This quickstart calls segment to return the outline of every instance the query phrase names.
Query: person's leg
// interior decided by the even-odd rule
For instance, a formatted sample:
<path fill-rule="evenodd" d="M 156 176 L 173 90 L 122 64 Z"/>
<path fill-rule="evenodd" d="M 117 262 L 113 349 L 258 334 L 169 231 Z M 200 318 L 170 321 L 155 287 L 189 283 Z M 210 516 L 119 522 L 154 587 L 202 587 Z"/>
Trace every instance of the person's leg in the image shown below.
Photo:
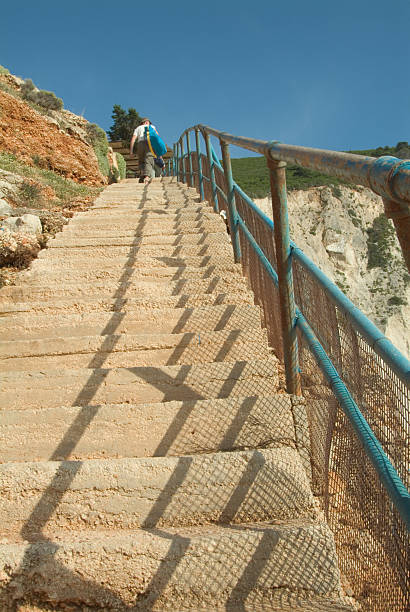
<path fill-rule="evenodd" d="M 145 168 L 144 175 L 145 177 L 149 177 L 150 179 L 155 177 L 155 170 L 154 157 L 152 153 L 148 150 L 145 157 Z"/>
<path fill-rule="evenodd" d="M 138 165 L 138 170 L 139 176 L 141 183 L 144 179 L 145 173 L 145 158 L 147 149 L 147 145 L 145 141 L 140 141 L 137 143 Z"/>

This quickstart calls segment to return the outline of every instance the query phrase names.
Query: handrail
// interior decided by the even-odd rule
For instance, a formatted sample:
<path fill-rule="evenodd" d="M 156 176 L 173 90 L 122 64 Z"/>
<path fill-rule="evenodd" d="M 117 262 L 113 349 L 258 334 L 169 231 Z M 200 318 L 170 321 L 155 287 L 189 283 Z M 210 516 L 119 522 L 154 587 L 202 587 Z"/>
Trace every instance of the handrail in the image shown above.
<path fill-rule="evenodd" d="M 410 494 L 398 474 L 350 393 L 331 360 L 326 353 L 313 330 L 300 310 L 296 307 L 297 325 L 304 335 L 313 354 L 346 415 L 349 419 L 368 456 L 376 470 L 389 495 L 399 512 L 409 531 L 410 531 Z M 278 286 L 278 277 L 274 269 L 240 216 L 239 223 L 248 241 L 272 280 Z"/>
<path fill-rule="evenodd" d="M 233 230 L 232 242 L 237 241 L 239 227 L 268 273 L 279 289 L 283 310 L 283 287 L 288 287 L 294 315 L 287 327 L 283 328 L 283 335 L 292 333 L 292 326 L 298 327 L 366 451 L 389 495 L 408 529 L 410 530 L 410 495 L 373 432 L 357 406 L 345 384 L 302 312 L 294 305 L 293 286 L 288 284 L 288 279 L 281 280 L 236 209 L 234 194 L 238 193 L 275 235 L 288 234 L 286 196 L 282 196 L 283 188 L 274 172 L 285 162 L 298 163 L 304 166 L 346 178 L 367 186 L 386 198 L 395 198 L 396 202 L 407 207 L 410 199 L 410 162 L 404 162 L 393 157 L 375 158 L 295 146 L 234 136 L 200 124 L 188 129 L 182 134 L 179 143 L 193 129 L 197 135 L 200 130 L 207 143 L 208 160 L 211 168 L 215 165 L 224 173 L 228 191 L 225 195 L 218 185 L 213 185 L 213 192 L 223 194 L 228 206 L 231 230 Z M 291 270 L 290 261 L 293 256 L 312 275 L 337 306 L 346 314 L 354 329 L 360 333 L 375 352 L 386 362 L 401 381 L 408 385 L 410 381 L 410 363 L 377 328 L 315 265 L 293 242 L 289 241 L 290 247 L 289 254 L 282 258 L 282 276 L 284 267 Z M 276 218 L 283 227 L 276 231 L 273 221 L 263 213 L 232 179 L 228 143 L 243 147 L 265 155 L 271 174 L 271 189 L 278 190 L 275 203 L 277 207 L 283 207 L 285 216 Z M 221 145 L 224 168 L 220 163 L 209 141 L 209 135 L 218 137 Z M 289 355 L 296 355 L 297 351 L 288 354 L 288 363 L 285 356 L 286 369 L 298 367 L 296 362 L 290 365 Z M 277 257 L 281 241 L 276 244 Z"/>
<path fill-rule="evenodd" d="M 401 160 L 392 156 L 385 156 L 378 158 L 334 151 L 283 144 L 276 141 L 266 141 L 242 137 L 237 137 L 201 124 L 195 127 L 206 133 L 220 138 L 229 143 L 270 157 L 275 160 L 300 165 L 310 169 L 324 172 L 368 187 L 383 197 L 401 201 L 408 207 L 410 198 L 410 160 Z"/>
<path fill-rule="evenodd" d="M 392 156 L 374 157 L 279 143 L 278 141 L 267 141 L 237 136 L 217 130 L 199 123 L 194 129 L 200 129 L 204 135 L 212 135 L 223 141 L 264 155 L 267 159 L 300 165 L 307 168 L 333 175 L 354 183 L 360 184 L 371 189 L 383 198 L 386 216 L 392 219 L 408 270 L 410 271 L 410 160 L 402 160 Z"/>
<path fill-rule="evenodd" d="M 292 240 L 291 242 L 292 252 L 295 257 L 318 281 L 325 290 L 328 291 L 331 298 L 349 317 L 355 329 L 360 332 L 367 341 L 374 351 L 386 361 L 398 377 L 408 384 L 410 384 L 410 362 L 362 312 L 349 299 L 305 254 Z M 234 189 L 239 194 L 261 219 L 269 229 L 273 231 L 274 227 L 274 223 L 251 199 L 234 181 Z M 215 154 L 215 161 L 220 165 Z"/>

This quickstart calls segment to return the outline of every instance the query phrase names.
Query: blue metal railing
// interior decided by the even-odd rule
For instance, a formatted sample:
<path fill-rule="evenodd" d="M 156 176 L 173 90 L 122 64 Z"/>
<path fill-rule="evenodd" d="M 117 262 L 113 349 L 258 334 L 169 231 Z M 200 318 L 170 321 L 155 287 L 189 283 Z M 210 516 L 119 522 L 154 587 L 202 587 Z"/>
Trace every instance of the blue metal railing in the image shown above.
<path fill-rule="evenodd" d="M 384 197 L 394 198 L 404 208 L 410 200 L 410 163 L 390 157 L 376 159 L 357 155 L 312 149 L 234 136 L 200 125 L 187 129 L 184 135 L 193 129 L 198 137 L 199 129 L 205 138 L 210 175 L 207 179 L 212 185 L 212 194 L 215 211 L 219 208 L 218 195 L 227 203 L 236 261 L 240 260 L 239 230 L 241 230 L 276 286 L 280 286 L 278 275 L 237 211 L 235 205 L 235 192 L 239 195 L 260 219 L 271 233 L 275 231 L 275 224 L 254 203 L 233 180 L 228 149 L 228 143 L 261 153 L 271 160 L 294 163 L 342 177 L 369 187 Z M 291 333 L 293 338 L 295 327 L 301 331 L 320 368 L 346 414 L 406 526 L 410 531 L 410 495 L 358 407 L 329 357 L 321 345 L 314 331 L 300 310 L 293 304 L 295 314 L 288 317 L 290 323 L 282 330 L 285 343 L 287 334 Z M 346 315 L 355 329 L 363 336 L 375 352 L 383 359 L 406 386 L 410 384 L 410 363 L 377 328 L 313 263 L 294 243 L 289 240 L 290 248 L 287 262 L 283 262 L 286 268 L 285 278 L 282 282 L 287 293 L 293 295 L 288 286 L 289 281 L 290 259 L 295 258 L 316 280 L 328 295 Z M 287 380 L 292 378 L 298 369 L 297 350 L 285 360 L 285 367 L 290 371 Z M 224 168 L 220 163 L 210 143 L 210 135 L 220 138 Z M 215 166 L 224 173 L 228 192 L 216 184 L 214 173 Z M 180 143 L 181 156 L 178 171 L 185 179 L 184 162 L 187 158 Z M 199 184 L 203 183 L 202 169 L 198 168 Z M 286 202 L 279 202 L 287 217 Z M 200 161 L 199 141 L 197 141 L 197 154 Z M 280 231 L 289 234 L 285 222 L 285 230 L 282 226 Z M 297 383 L 289 390 L 293 393 Z"/>
<path fill-rule="evenodd" d="M 408 579 L 408 533 L 410 529 L 410 495 L 396 468 L 407 478 L 409 471 L 408 460 L 410 363 L 377 328 L 289 238 L 285 170 L 286 163 L 294 163 L 366 186 L 382 196 L 386 213 L 394 222 L 405 260 L 410 270 L 409 240 L 410 232 L 410 162 L 390 157 L 377 158 L 307 148 L 234 136 L 199 124 L 185 131 L 175 148 L 173 171 L 183 182 L 191 170 L 202 201 L 207 197 L 216 211 L 227 209 L 235 260 L 242 262 L 271 332 L 277 349 L 284 357 L 287 390 L 296 395 L 301 394 L 298 336 L 302 346 L 303 376 L 316 380 L 310 361 L 306 357 L 306 347 L 343 412 L 346 424 L 339 419 L 337 428 L 331 414 L 332 408 L 326 392 L 321 397 L 330 412 L 312 411 L 308 417 L 311 441 L 312 485 L 315 475 L 329 493 L 330 469 L 339 473 L 339 493 L 350 485 L 350 473 L 353 477 L 351 490 L 344 494 L 343 509 L 346 504 L 348 517 L 333 507 L 329 495 L 325 504 L 329 518 L 333 517 L 339 556 L 344 553 L 342 565 L 350 579 L 366 585 L 368 560 L 376 551 L 369 545 L 365 546 L 361 571 L 356 552 L 351 563 L 351 547 L 343 548 L 346 537 L 359 537 L 364 525 L 383 544 L 384 550 L 374 562 L 380 585 L 372 598 L 372 609 L 406 609 L 410 604 Z M 229 152 L 229 143 L 263 154 L 267 161 L 271 186 L 273 221 L 263 213 L 233 180 Z M 385 493 L 370 484 L 374 476 L 362 459 L 354 458 L 353 448 L 361 446 Z M 189 131 L 196 131 L 196 152 L 184 153 L 182 139 Z M 262 296 L 267 287 L 261 269 L 276 289 L 274 304 Z M 293 273 L 298 282 L 298 299 L 307 309 L 309 316 L 294 302 Z M 222 165 L 213 149 L 210 136 L 218 137 L 221 147 Z M 199 131 L 205 140 L 206 156 L 200 154 Z M 280 311 L 281 326 L 278 330 L 277 315 L 268 319 L 274 307 Z M 385 579 L 401 587 L 384 589 Z M 356 491 L 353 482 L 364 482 L 363 491 Z M 347 536 L 343 534 L 342 523 L 347 525 Z M 258 263 L 255 268 L 249 249 Z M 318 299 L 322 304 L 322 310 L 315 304 Z M 282 347 L 277 342 L 277 337 L 282 338 Z"/>

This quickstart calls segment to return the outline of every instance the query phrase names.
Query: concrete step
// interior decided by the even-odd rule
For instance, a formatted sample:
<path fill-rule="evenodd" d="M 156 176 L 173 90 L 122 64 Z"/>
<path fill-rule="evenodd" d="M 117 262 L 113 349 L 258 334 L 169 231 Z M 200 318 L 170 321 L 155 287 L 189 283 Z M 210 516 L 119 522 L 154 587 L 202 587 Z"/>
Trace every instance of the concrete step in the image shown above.
<path fill-rule="evenodd" d="M 4 287 L 0 293 L 0 303 L 2 304 L 12 301 L 17 302 L 47 300 L 70 297 L 86 297 L 106 295 L 144 299 L 164 297 L 168 296 L 209 294 L 248 291 L 251 296 L 251 292 L 247 288 L 245 279 L 238 275 L 233 275 L 229 278 L 214 276 L 207 279 L 181 279 L 174 281 L 164 278 L 155 279 L 149 278 L 139 280 L 134 273 L 116 281 L 109 280 L 69 283 L 62 280 L 57 285 L 53 284 L 40 286 L 36 285 L 28 285 Z"/>
<path fill-rule="evenodd" d="M 278 385 L 277 362 L 273 357 L 261 361 L 206 363 L 208 364 L 173 366 L 118 368 L 104 368 L 104 359 L 96 355 L 93 369 L 80 369 L 2 372 L 0 376 L 0 404 L 3 410 L 11 409 L 48 408 L 64 405 L 81 406 L 89 404 L 111 403 L 116 404 L 127 402 L 139 404 L 150 402 L 182 401 L 257 395 L 271 395 L 276 393 Z"/>
<path fill-rule="evenodd" d="M 100 202 L 91 208 L 90 211 L 96 211 L 100 210 L 102 213 L 114 211 L 118 208 L 122 208 L 118 205 L 124 204 L 124 209 L 140 211 L 150 211 L 153 209 L 160 209 L 166 212 L 189 211 L 200 209 L 207 212 L 214 211 L 208 202 L 200 202 L 199 197 L 171 196 L 165 200 L 160 194 L 152 194 L 151 196 L 141 198 L 137 193 L 133 196 L 125 198 L 115 197 Z"/>
<path fill-rule="evenodd" d="M 63 280 L 69 282 L 73 276 L 77 281 L 90 282 L 105 279 L 109 282 L 117 281 L 122 278 L 138 277 L 139 281 L 153 279 L 174 281 L 194 279 L 201 279 L 205 280 L 216 276 L 225 279 L 235 276 L 241 277 L 241 265 L 228 262 L 224 265 L 211 265 L 204 267 L 183 266 L 177 267 L 153 267 L 139 268 L 128 266 L 124 268 L 115 267 L 101 268 L 79 267 L 73 264 L 68 276 L 68 269 L 55 266 L 49 270 L 45 279 L 44 270 L 38 271 L 33 267 L 19 277 L 20 284 L 29 285 L 61 284 Z"/>
<path fill-rule="evenodd" d="M 91 405 L 80 407 L 60 406 L 53 408 L 25 409 L 23 419 L 21 410 L 0 410 L 0 461 L 5 462 L 81 460 L 103 458 L 173 456 L 260 448 L 295 447 L 296 443 L 294 418 L 293 413 L 302 401 L 286 394 L 277 394 L 269 396 L 237 397 L 211 400 L 169 401 L 164 403 Z"/>
<path fill-rule="evenodd" d="M 76 237 L 102 237 L 106 238 L 111 237 L 135 237 L 139 235 L 147 236 L 154 235 L 160 235 L 164 233 L 171 235 L 188 234 L 195 234 L 199 232 L 210 232 L 212 233 L 225 231 L 225 223 L 214 214 L 214 218 L 204 221 L 199 221 L 195 219 L 180 221 L 172 221 L 165 220 L 160 217 L 148 221 L 140 222 L 136 219 L 130 219 L 121 223 L 107 220 L 106 226 L 99 225 L 96 229 L 94 219 L 90 220 L 89 224 L 83 223 L 80 227 L 71 224 L 64 226 L 63 230 L 57 234 L 57 238 Z"/>
<path fill-rule="evenodd" d="M 77 313 L 100 312 L 125 312 L 139 310 L 161 310 L 170 308 L 183 309 L 207 306 L 246 304 L 254 303 L 248 290 L 232 293 L 186 294 L 145 298 L 131 297 L 118 297 L 107 295 L 97 295 L 89 298 L 81 297 L 70 297 L 51 300 L 43 300 L 36 302 L 0 302 L 0 315 L 20 313 L 24 312 L 50 314 L 69 312 Z"/>
<path fill-rule="evenodd" d="M 269 358 L 270 352 L 267 342 L 267 333 L 259 328 L 251 330 L 235 330 L 197 333 L 173 334 L 122 334 L 86 337 L 62 337 L 47 339 L 11 341 L 0 341 L 0 371 L 53 369 L 62 368 L 94 368 L 96 361 L 103 363 L 105 368 L 120 367 L 151 366 L 193 364 L 228 361 L 242 361 Z"/>
<path fill-rule="evenodd" d="M 0 465 L 0 479 L 2 483 L 2 495 L 0 499 L 0 538 L 6 538 L 20 532 L 27 540 L 39 533 L 52 539 L 55 529 L 85 530 L 103 528 L 113 531 L 124 529 L 181 527 L 194 525 L 240 523 L 291 519 L 315 516 L 313 497 L 308 479 L 296 450 L 290 447 L 172 457 L 101 459 L 79 461 L 20 463 L 5 463 Z"/>
<path fill-rule="evenodd" d="M 198 333 L 213 331 L 260 328 L 261 317 L 259 307 L 247 304 L 239 305 L 224 304 L 217 306 L 207 306 L 195 308 L 144 309 L 140 310 L 129 310 L 122 312 L 94 312 L 49 314 L 45 315 L 29 312 L 22 312 L 12 315 L 4 315 L 0 317 L 0 336 L 3 341 L 13 341 L 17 339 L 67 337 L 135 333 L 149 334 L 153 329 L 157 333 L 174 333 L 193 332 Z"/>
<path fill-rule="evenodd" d="M 145 208 L 136 204 L 132 204 L 125 206 L 111 206 L 103 209 L 93 208 L 80 213 L 75 213 L 71 219 L 68 227 L 75 229 L 82 227 L 99 227 L 103 228 L 116 227 L 132 227 L 151 226 L 155 223 L 173 226 L 183 226 L 190 223 L 196 223 L 200 224 L 215 220 L 220 217 L 209 207 L 204 208 L 201 204 L 190 204 L 189 206 L 181 207 L 165 208 L 160 202 L 149 207 Z M 110 227 L 110 220 L 112 224 Z"/>
<path fill-rule="evenodd" d="M 110 270 L 113 268 L 126 272 L 128 268 L 135 268 L 142 269 L 151 268 L 155 269 L 160 268 L 199 268 L 203 271 L 204 268 L 215 267 L 215 269 L 230 267 L 234 265 L 232 256 L 224 257 L 214 256 L 210 254 L 195 256 L 190 255 L 184 256 L 184 250 L 179 250 L 175 256 L 157 255 L 146 255 L 138 253 L 131 256 L 124 254 L 110 257 L 105 249 L 104 254 L 100 255 L 93 253 L 92 258 L 76 256 L 75 258 L 69 257 L 65 258 L 53 259 L 52 266 L 47 258 L 42 257 L 33 261 L 30 267 L 30 271 L 49 271 L 51 272 L 59 270 L 79 270 L 83 269 L 92 270 Z M 55 251 L 48 251 L 48 255 L 55 254 Z M 176 272 L 176 270 L 171 270 L 171 272 Z"/>
<path fill-rule="evenodd" d="M 220 216 L 210 207 L 197 203 L 182 207 L 165 208 L 160 202 L 155 205 L 145 208 L 137 204 L 130 203 L 107 206 L 104 208 L 93 207 L 85 211 L 75 213 L 70 220 L 69 227 L 83 225 L 92 227 L 93 224 L 101 224 L 109 228 L 109 223 L 111 219 L 116 224 L 123 224 L 130 222 L 136 227 L 142 224 L 148 227 L 152 227 L 155 223 L 169 225 L 183 226 L 190 223 L 196 223 L 200 225 L 214 222 L 220 220 Z"/>
<path fill-rule="evenodd" d="M 38 256 L 41 259 L 46 259 L 51 263 L 63 259 L 70 258 L 72 262 L 76 259 L 82 260 L 87 259 L 89 263 L 96 257 L 116 258 L 123 256 L 128 257 L 128 265 L 132 264 L 133 260 L 140 256 L 161 257 L 168 257 L 175 258 L 180 256 L 184 258 L 188 256 L 202 257 L 209 255 L 218 260 L 225 258 L 229 261 L 233 262 L 232 248 L 230 242 L 226 242 L 225 237 L 220 240 L 215 242 L 211 241 L 198 244 L 168 244 L 140 243 L 136 242 L 135 245 L 123 246 L 103 246 L 63 247 L 52 249 L 43 249 Z"/>
<path fill-rule="evenodd" d="M 141 234 L 140 230 L 136 230 L 136 236 L 87 237 L 77 236 L 70 237 L 65 234 L 59 235 L 47 243 L 47 249 L 73 248 L 84 247 L 93 247 L 108 246 L 106 247 L 130 246 L 135 247 L 149 245 L 169 245 L 173 246 L 186 245 L 196 245 L 230 243 L 229 237 L 225 231 L 210 232 L 204 231 L 199 231 L 196 233 L 189 233 L 185 234 L 180 232 L 171 234 L 167 233 L 162 235 L 158 233 L 149 235 Z"/>
<path fill-rule="evenodd" d="M 306 603 L 305 610 L 313 610 L 318 600 L 325 601 L 325 611 L 327 601 L 341 604 L 339 574 L 332 535 L 326 524 L 305 520 L 296 520 L 289 524 L 190 527 L 147 530 L 125 530 L 121 533 L 87 531 L 55 533 L 52 542 L 43 539 L 30 543 L 1 543 L 0 548 L 1 593 L 0 604 L 4 610 L 14 608 L 16 599 L 30 599 L 37 605 L 72 606 L 76 609 L 124 610 L 192 610 L 279 610 L 286 604 L 293 610 Z"/>

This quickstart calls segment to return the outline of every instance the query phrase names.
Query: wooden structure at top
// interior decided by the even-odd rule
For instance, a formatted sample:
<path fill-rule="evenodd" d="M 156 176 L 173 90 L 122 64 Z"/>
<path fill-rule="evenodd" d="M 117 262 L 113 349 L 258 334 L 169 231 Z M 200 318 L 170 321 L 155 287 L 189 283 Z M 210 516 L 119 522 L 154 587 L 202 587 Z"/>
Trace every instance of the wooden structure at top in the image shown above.
<path fill-rule="evenodd" d="M 134 154 L 130 156 L 129 148 L 124 141 L 116 141 L 114 142 L 110 142 L 109 145 L 113 149 L 114 153 L 119 153 L 123 156 L 126 163 L 126 167 L 127 175 L 132 177 L 138 174 L 138 157 L 136 153 L 136 143 L 134 149 Z M 173 154 L 172 150 L 167 147 L 167 153 L 163 156 L 164 160 L 171 159 Z"/>

